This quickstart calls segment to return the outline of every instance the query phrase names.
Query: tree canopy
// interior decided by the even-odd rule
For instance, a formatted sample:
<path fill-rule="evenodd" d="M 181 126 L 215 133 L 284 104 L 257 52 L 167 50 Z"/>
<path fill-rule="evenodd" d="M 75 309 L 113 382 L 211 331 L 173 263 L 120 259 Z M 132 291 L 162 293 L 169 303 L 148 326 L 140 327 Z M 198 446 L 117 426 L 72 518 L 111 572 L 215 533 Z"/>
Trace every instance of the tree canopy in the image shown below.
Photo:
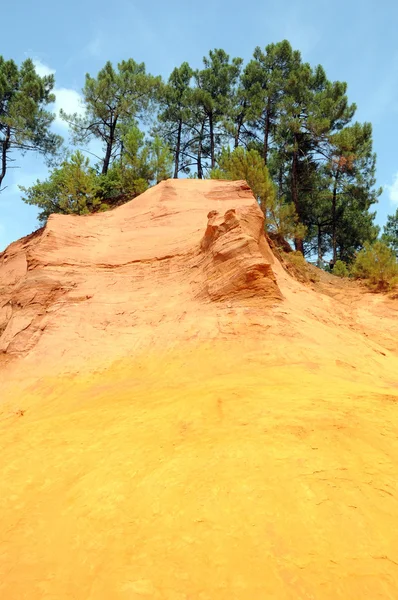
<path fill-rule="evenodd" d="M 48 179 L 42 182 L 38 180 L 31 188 L 19 187 L 24 194 L 23 200 L 29 204 L 38 206 L 41 210 L 38 217 L 39 221 L 44 223 L 51 213 L 72 214 L 88 214 L 100 208 L 101 204 L 96 183 L 95 170 L 90 166 L 89 161 L 81 152 L 77 151 L 67 160 L 63 161 L 59 167 L 53 169 Z"/>
<path fill-rule="evenodd" d="M 385 225 L 382 237 L 383 241 L 393 250 L 398 258 L 398 207 L 395 214 L 388 216 L 386 225 Z"/>
<path fill-rule="evenodd" d="M 11 162 L 14 163 L 13 153 L 37 152 L 47 157 L 53 156 L 59 148 L 62 142 L 62 138 L 54 133 L 50 127 L 55 118 L 54 114 L 45 108 L 55 101 L 54 89 L 54 75 L 41 77 L 37 74 L 32 59 L 26 59 L 19 68 L 13 60 L 6 60 L 0 55 L 0 191 Z"/>
<path fill-rule="evenodd" d="M 104 150 L 101 170 L 102 174 L 106 174 L 113 160 L 121 156 L 123 152 L 122 138 L 127 129 L 135 124 L 138 119 L 143 119 L 161 83 L 160 78 L 147 74 L 144 63 L 137 63 L 132 59 L 118 63 L 117 69 L 108 61 L 95 78 L 86 73 L 86 79 L 83 91 L 83 96 L 85 111 L 83 115 L 61 113 L 63 118 L 70 124 L 74 142 L 86 144 L 90 139 L 95 138 L 102 142 Z"/>
<path fill-rule="evenodd" d="M 268 230 L 286 238 L 305 256 L 316 255 L 320 265 L 327 254 L 335 261 L 351 262 L 366 242 L 374 243 L 379 233 L 374 223 L 375 209 L 380 192 L 376 185 L 376 158 L 371 124 L 355 122 L 356 105 L 349 102 L 346 82 L 329 80 L 323 66 L 307 64 L 287 40 L 254 49 L 252 58 L 246 63 L 219 48 L 211 50 L 197 69 L 185 62 L 175 68 L 166 81 L 147 73 L 145 65 L 130 58 L 121 62 L 115 67 L 108 61 L 95 77 L 87 73 L 83 93 L 83 115 L 62 115 L 70 127 L 72 143 L 83 151 L 91 139 L 99 140 L 103 149 L 95 164 L 75 154 L 56 168 L 47 181 L 52 183 L 78 159 L 79 168 L 89 179 L 94 178 L 100 205 L 104 206 L 107 198 L 132 198 L 151 185 L 171 176 L 246 178 L 263 209 Z M 25 79 L 36 90 L 33 103 L 27 102 L 35 116 L 29 140 L 35 140 L 42 151 L 54 150 L 58 142 L 47 130 L 53 117 L 42 106 L 52 101 L 53 77 L 37 78 L 31 62 L 27 61 L 15 75 L 12 64 L 1 88 L 25 89 Z M 395 249 L 395 217 L 390 217 L 383 238 Z M 42 198 L 37 188 L 24 191 L 26 201 Z M 87 187 L 86 210 L 98 210 Z M 29 114 L 29 110 L 10 109 L 9 113 Z M 17 94 L 7 106 L 18 106 Z M 63 201 L 53 204 L 62 211 Z M 5 72 L 4 61 L 0 65 L 0 72 Z M 0 120 L 3 133 L 4 110 Z M 21 83 L 13 83 L 14 74 Z"/>

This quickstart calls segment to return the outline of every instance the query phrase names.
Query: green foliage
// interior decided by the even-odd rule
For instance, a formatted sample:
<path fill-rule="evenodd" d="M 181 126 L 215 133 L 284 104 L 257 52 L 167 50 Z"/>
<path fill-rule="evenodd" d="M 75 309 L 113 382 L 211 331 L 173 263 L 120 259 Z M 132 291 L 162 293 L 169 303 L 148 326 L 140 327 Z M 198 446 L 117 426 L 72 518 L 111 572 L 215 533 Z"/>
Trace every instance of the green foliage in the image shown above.
<path fill-rule="evenodd" d="M 275 194 L 272 202 L 270 203 L 267 212 L 267 227 L 269 231 L 286 240 L 303 240 L 306 234 L 306 226 L 302 223 L 300 221 L 294 205 L 285 202 L 283 197 L 278 199 Z"/>
<path fill-rule="evenodd" d="M 342 260 L 337 260 L 335 264 L 334 263 L 333 271 L 332 271 L 334 275 L 342 278 L 350 276 L 349 275 L 349 270 L 345 262 L 341 261 Z"/>
<path fill-rule="evenodd" d="M 150 185 L 158 183 L 163 180 L 171 177 L 171 173 L 173 158 L 167 145 L 158 136 L 149 142 L 145 141 L 144 133 L 139 130 L 137 126 L 132 126 L 123 137 L 123 154 L 119 164 L 121 171 L 123 193 L 137 195 L 147 189 Z"/>
<path fill-rule="evenodd" d="M 21 191 L 25 194 L 24 200 L 27 204 L 38 206 L 41 210 L 38 218 L 40 222 L 45 222 L 49 215 L 53 213 L 70 214 L 86 214 L 100 210 L 106 210 L 107 206 L 103 204 L 98 196 L 98 191 L 95 172 L 81 152 L 77 151 L 67 160 L 63 161 L 58 168 L 53 169 L 48 180 L 41 182 L 37 180 L 36 184 L 28 188 L 20 186 Z"/>
<path fill-rule="evenodd" d="M 144 192 L 149 186 L 169 177 L 171 173 L 172 157 L 168 148 L 159 137 L 150 142 L 146 142 L 143 133 L 134 125 L 123 135 L 123 155 L 119 160 L 113 162 L 107 172 L 98 174 L 81 152 L 77 151 L 51 172 L 49 178 L 43 182 L 38 181 L 29 188 L 20 187 L 24 194 L 23 200 L 29 204 L 40 207 L 39 221 L 44 222 L 51 213 L 72 214 L 86 214 L 108 209 L 121 196 L 125 202 Z"/>
<path fill-rule="evenodd" d="M 372 150 L 372 126 L 368 123 L 354 123 L 330 137 L 330 158 L 326 165 L 325 174 L 330 179 L 331 201 L 331 237 L 333 257 L 336 261 L 338 251 L 341 258 L 348 260 L 352 259 L 356 250 L 362 246 L 365 241 L 374 241 L 378 233 L 371 224 L 375 215 L 369 212 L 370 207 L 377 202 L 377 198 L 381 193 L 381 189 L 374 189 L 376 157 Z"/>
<path fill-rule="evenodd" d="M 203 178 L 202 155 L 207 141 L 210 168 L 214 169 L 216 165 L 217 142 L 222 142 L 225 134 L 225 122 L 232 108 L 234 89 L 238 80 L 243 60 L 239 58 L 233 58 L 231 62 L 229 56 L 223 49 L 216 49 L 209 52 L 209 56 L 203 58 L 204 69 L 195 71 L 194 75 L 196 86 L 192 98 L 197 110 L 193 112 L 194 126 L 198 134 L 194 149 L 197 155 L 198 177 Z"/>
<path fill-rule="evenodd" d="M 149 149 L 150 167 L 152 171 L 152 178 L 154 182 L 158 183 L 171 177 L 171 173 L 173 164 L 173 156 L 168 146 L 160 137 L 156 136 L 149 144 Z"/>
<path fill-rule="evenodd" d="M 256 47 L 253 54 L 253 58 L 246 66 L 241 78 L 241 96 L 243 100 L 241 104 L 242 109 L 238 114 L 241 120 L 238 124 L 237 135 L 234 142 L 250 140 L 258 144 L 258 149 L 266 164 L 268 164 L 269 154 L 277 139 L 278 125 L 282 114 L 283 102 L 286 91 L 286 86 L 291 73 L 300 66 L 301 58 L 300 53 L 292 50 L 291 45 L 286 39 L 279 43 L 267 45 L 264 52 L 260 47 Z"/>
<path fill-rule="evenodd" d="M 369 124 L 350 124 L 356 109 L 355 105 L 350 105 L 346 96 L 347 86 L 344 82 L 330 82 L 321 66 L 313 68 L 307 63 L 303 63 L 299 52 L 293 50 L 287 40 L 270 45 L 263 50 L 257 46 L 251 61 L 246 65 L 232 94 L 232 107 L 225 114 L 223 125 L 226 135 L 234 146 L 257 150 L 262 157 L 276 186 L 277 209 L 282 215 L 270 215 L 277 224 L 288 223 L 288 232 L 283 235 L 293 235 L 297 249 L 311 254 L 317 251 L 320 262 L 324 254 L 331 249 L 335 257 L 350 258 L 366 240 L 372 241 L 377 233 L 373 225 L 374 214 L 369 212 L 369 207 L 376 201 L 380 191 L 374 189 L 375 157 L 372 151 L 372 132 Z"/>
<path fill-rule="evenodd" d="M 395 253 L 398 259 L 398 208 L 394 215 L 388 216 L 386 225 L 385 225 L 382 237 L 382 241 L 388 245 Z"/>
<path fill-rule="evenodd" d="M 315 282 L 319 281 L 319 275 L 315 268 L 308 264 L 304 258 L 303 254 L 299 251 L 296 251 L 288 253 L 282 252 L 283 263 L 287 269 L 295 278 L 303 283 Z"/>
<path fill-rule="evenodd" d="M 294 206 L 276 198 L 275 188 L 263 159 L 255 149 L 248 150 L 238 147 L 232 151 L 228 148 L 224 149 L 218 159 L 218 167 L 210 172 L 210 178 L 215 179 L 244 180 L 249 184 L 263 211 L 266 219 L 266 225 L 268 230 L 285 238 L 304 236 L 304 228 L 299 222 Z"/>
<path fill-rule="evenodd" d="M 95 138 L 102 142 L 104 151 L 101 170 L 102 174 L 106 174 L 112 162 L 118 158 L 122 151 L 122 139 L 125 132 L 137 118 L 143 118 L 157 94 L 161 84 L 160 78 L 147 74 L 144 63 L 137 63 L 132 59 L 118 63 L 117 70 L 113 68 L 112 64 L 108 61 L 95 78 L 87 74 L 83 91 L 85 111 L 84 115 L 80 116 L 76 114 L 70 115 L 61 112 L 62 117 L 70 124 L 74 143 L 86 144 L 90 139 Z"/>
<path fill-rule="evenodd" d="M 36 72 L 32 60 L 28 59 L 23 62 L 20 68 L 11 60 L 7 61 L 0 55 L 0 189 L 5 176 L 11 159 L 10 154 L 16 150 L 23 154 L 29 151 L 37 152 L 47 157 L 53 156 L 58 150 L 63 140 L 51 131 L 50 127 L 56 115 L 46 110 L 46 106 L 54 102 L 56 98 L 52 92 L 54 85 L 54 75 L 40 77 Z"/>
<path fill-rule="evenodd" d="M 191 162 L 190 152 L 190 148 L 192 141 L 192 133 L 189 126 L 193 113 L 192 107 L 193 101 L 193 91 L 190 84 L 194 72 L 186 61 L 180 67 L 176 67 L 171 74 L 167 83 L 162 87 L 160 97 L 160 112 L 158 117 L 159 123 L 155 130 L 155 135 L 159 135 L 165 142 L 171 150 L 174 163 L 174 170 L 173 177 L 177 178 L 180 172 L 189 174 L 189 166 Z"/>
<path fill-rule="evenodd" d="M 206 177 L 247 180 L 264 212 L 268 230 L 277 239 L 293 240 L 296 250 L 307 256 L 317 254 L 319 265 L 327 253 L 349 265 L 366 242 L 374 243 L 379 233 L 374 223 L 374 207 L 380 193 L 375 184 L 376 157 L 373 151 L 371 124 L 353 122 L 356 106 L 348 102 L 346 82 L 329 80 L 322 66 L 306 64 L 286 39 L 279 43 L 255 48 L 252 59 L 244 67 L 240 58 L 232 58 L 222 49 L 213 50 L 204 58 L 202 67 L 194 71 L 186 61 L 173 70 L 166 84 L 146 72 L 145 65 L 130 59 L 114 66 L 108 61 L 95 78 L 87 74 L 84 91 L 84 115 L 62 115 L 70 124 L 74 143 L 84 144 L 93 138 L 102 141 L 103 151 L 96 174 L 95 197 L 101 199 L 131 198 L 163 179 L 181 174 L 200 179 Z M 397 217 L 390 217 L 382 239 L 398 253 Z M 50 101 L 53 80 L 44 78 L 34 85 L 47 85 L 48 95 L 43 101 Z M 146 138 L 138 127 L 150 125 L 151 138 Z M 151 114 L 156 117 L 156 123 L 149 120 Z M 0 64 L 0 95 L 2 89 Z"/>
<path fill-rule="evenodd" d="M 355 278 L 366 279 L 371 287 L 382 290 L 386 290 L 398 282 L 398 263 L 393 250 L 380 240 L 373 244 L 365 243 L 364 247 L 357 255 L 352 267 L 352 273 Z"/>
<path fill-rule="evenodd" d="M 347 123 L 354 113 L 355 106 L 348 106 L 345 83 L 329 82 L 321 65 L 313 69 L 306 63 L 296 65 L 287 80 L 282 101 L 280 124 L 277 136 L 279 159 L 279 164 L 287 163 L 288 168 L 284 171 L 287 181 L 282 174 L 282 184 L 286 190 L 286 196 L 294 205 L 300 220 L 311 232 L 311 226 L 320 227 L 324 239 L 334 220 L 332 203 L 333 187 L 325 168 L 331 148 L 331 137 Z M 296 243 L 296 247 L 305 250 L 305 244 L 301 245 Z M 314 207 L 317 214 L 314 224 L 313 213 Z"/>
<path fill-rule="evenodd" d="M 149 187 L 151 179 L 152 173 L 150 165 L 149 148 L 145 141 L 144 133 L 140 131 L 138 127 L 134 125 L 123 135 L 123 153 L 121 159 L 114 165 L 120 169 L 122 185 L 122 192 L 125 194 L 131 194 L 135 196 L 145 191 Z"/>
<path fill-rule="evenodd" d="M 122 175 L 122 171 L 120 167 L 120 163 L 113 162 L 106 174 L 96 174 L 96 188 L 98 197 L 102 199 L 112 200 L 116 199 L 124 194 L 124 185 Z"/>
<path fill-rule="evenodd" d="M 228 148 L 222 150 L 220 157 L 218 159 L 218 167 L 210 172 L 211 179 L 245 180 L 252 190 L 254 195 L 258 200 L 265 215 L 267 211 L 267 207 L 274 203 L 274 186 L 264 162 L 256 150 L 247 150 L 239 147 L 232 151 Z"/>

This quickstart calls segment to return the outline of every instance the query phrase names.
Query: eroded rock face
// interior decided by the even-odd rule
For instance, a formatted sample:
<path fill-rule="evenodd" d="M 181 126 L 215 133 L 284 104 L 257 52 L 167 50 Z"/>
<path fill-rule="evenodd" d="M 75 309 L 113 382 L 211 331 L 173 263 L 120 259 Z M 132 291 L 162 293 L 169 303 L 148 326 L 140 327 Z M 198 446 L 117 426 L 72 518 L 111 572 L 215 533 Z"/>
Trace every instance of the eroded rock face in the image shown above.
<path fill-rule="evenodd" d="M 258 297 L 274 302 L 282 298 L 272 268 L 273 257 L 264 235 L 263 216 L 246 182 L 170 180 L 160 184 L 134 200 L 110 212 L 82 217 L 52 215 L 43 229 L 10 245 L 0 256 L 0 353 L 10 356 L 24 354 L 31 350 L 46 331 L 56 332 L 58 343 L 67 352 L 75 331 L 81 338 L 83 321 L 94 339 L 98 332 L 126 331 L 132 328 L 132 308 L 137 301 L 142 308 L 142 318 L 156 307 L 161 297 L 180 303 L 192 297 L 207 301 L 219 301 L 225 299 Z M 68 336 L 62 341 L 62 330 L 68 331 Z M 145 293 L 145 301 L 139 296 Z M 152 318 L 150 326 L 156 325 Z"/>
<path fill-rule="evenodd" d="M 222 215 L 215 209 L 208 214 L 208 224 L 203 238 L 200 245 L 201 251 L 199 263 L 204 275 L 203 280 L 204 286 L 202 292 L 212 300 L 243 298 L 255 296 L 279 301 L 282 297 L 273 272 L 271 264 L 274 260 L 264 236 L 264 217 L 258 205 L 254 204 L 252 206 L 231 208 Z"/>
<path fill-rule="evenodd" d="M 13 244 L 4 252 L 0 256 L 0 353 L 16 354 L 25 353 L 35 345 L 46 325 L 46 314 L 51 305 L 67 291 L 68 287 L 66 281 L 62 282 L 53 275 L 43 271 L 43 265 L 31 263 L 30 259 L 31 254 L 43 235 L 43 229 Z"/>

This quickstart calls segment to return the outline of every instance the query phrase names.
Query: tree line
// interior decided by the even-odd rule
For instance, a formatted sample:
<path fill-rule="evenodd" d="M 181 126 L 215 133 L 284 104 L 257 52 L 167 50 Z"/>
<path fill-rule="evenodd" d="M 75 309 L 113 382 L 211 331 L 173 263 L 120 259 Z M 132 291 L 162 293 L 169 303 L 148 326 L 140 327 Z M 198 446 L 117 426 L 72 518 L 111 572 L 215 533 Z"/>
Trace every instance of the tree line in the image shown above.
<path fill-rule="evenodd" d="M 320 264 L 330 254 L 333 260 L 351 261 L 359 249 L 378 238 L 374 207 L 381 192 L 375 185 L 376 156 L 373 150 L 372 125 L 355 121 L 356 106 L 347 99 L 347 83 L 329 80 L 322 66 L 303 62 L 300 52 L 285 41 L 255 49 L 252 58 L 246 65 L 241 58 L 231 57 L 222 49 L 211 50 L 196 70 L 186 62 L 173 70 L 167 81 L 148 73 L 144 64 L 129 59 L 114 66 L 108 61 L 96 76 L 86 75 L 83 91 L 84 113 L 61 115 L 69 126 L 74 153 L 62 145 L 62 140 L 51 131 L 54 76 L 38 77 L 29 58 L 18 68 L 13 61 L 0 60 L 0 186 L 11 163 L 13 150 L 25 151 L 36 150 L 54 161 L 48 179 L 22 189 L 24 201 L 41 208 L 39 218 L 44 221 L 51 212 L 82 214 L 110 208 L 141 193 L 151 185 L 169 177 L 247 179 L 264 212 L 268 231 L 278 240 L 287 239 L 306 256 L 317 256 Z M 389 218 L 383 241 L 394 248 L 397 215 Z M 87 156 L 89 142 L 95 139 L 102 149 L 94 164 Z"/>

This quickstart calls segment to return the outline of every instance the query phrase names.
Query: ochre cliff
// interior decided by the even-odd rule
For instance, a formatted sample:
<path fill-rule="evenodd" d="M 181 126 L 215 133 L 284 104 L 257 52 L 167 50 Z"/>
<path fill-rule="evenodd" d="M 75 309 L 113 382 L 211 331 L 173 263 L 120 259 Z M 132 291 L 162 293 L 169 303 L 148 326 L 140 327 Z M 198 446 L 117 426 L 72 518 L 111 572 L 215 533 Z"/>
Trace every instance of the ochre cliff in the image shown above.
<path fill-rule="evenodd" d="M 154 300 L 148 304 L 160 311 L 166 297 L 179 295 L 179 304 L 196 297 L 203 302 L 255 296 L 274 301 L 282 298 L 271 266 L 274 260 L 263 233 L 263 216 L 246 182 L 168 181 L 150 190 L 135 200 L 111 212 L 82 217 L 53 215 L 42 230 L 9 246 L 0 258 L 0 353 L 11 355 L 26 354 L 36 345 L 46 328 L 60 329 L 66 319 L 69 328 L 81 334 L 79 323 L 83 319 L 86 326 L 102 328 L 105 321 L 112 331 L 115 325 L 130 330 L 132 311 L 137 314 L 137 306 L 132 298 L 140 291 Z M 62 343 L 62 352 L 67 347 L 60 338 L 56 344 Z M 93 342 L 90 331 L 89 343 Z"/>
<path fill-rule="evenodd" d="M 0 597 L 6 600 L 144 600 L 352 599 L 398 598 L 397 482 L 398 434 L 398 301 L 369 293 L 355 284 L 320 273 L 318 281 L 305 286 L 293 279 L 274 257 L 264 235 L 261 212 L 245 182 L 179 180 L 165 182 L 111 212 L 84 217 L 52 216 L 45 228 L 9 246 L 0 256 Z"/>

